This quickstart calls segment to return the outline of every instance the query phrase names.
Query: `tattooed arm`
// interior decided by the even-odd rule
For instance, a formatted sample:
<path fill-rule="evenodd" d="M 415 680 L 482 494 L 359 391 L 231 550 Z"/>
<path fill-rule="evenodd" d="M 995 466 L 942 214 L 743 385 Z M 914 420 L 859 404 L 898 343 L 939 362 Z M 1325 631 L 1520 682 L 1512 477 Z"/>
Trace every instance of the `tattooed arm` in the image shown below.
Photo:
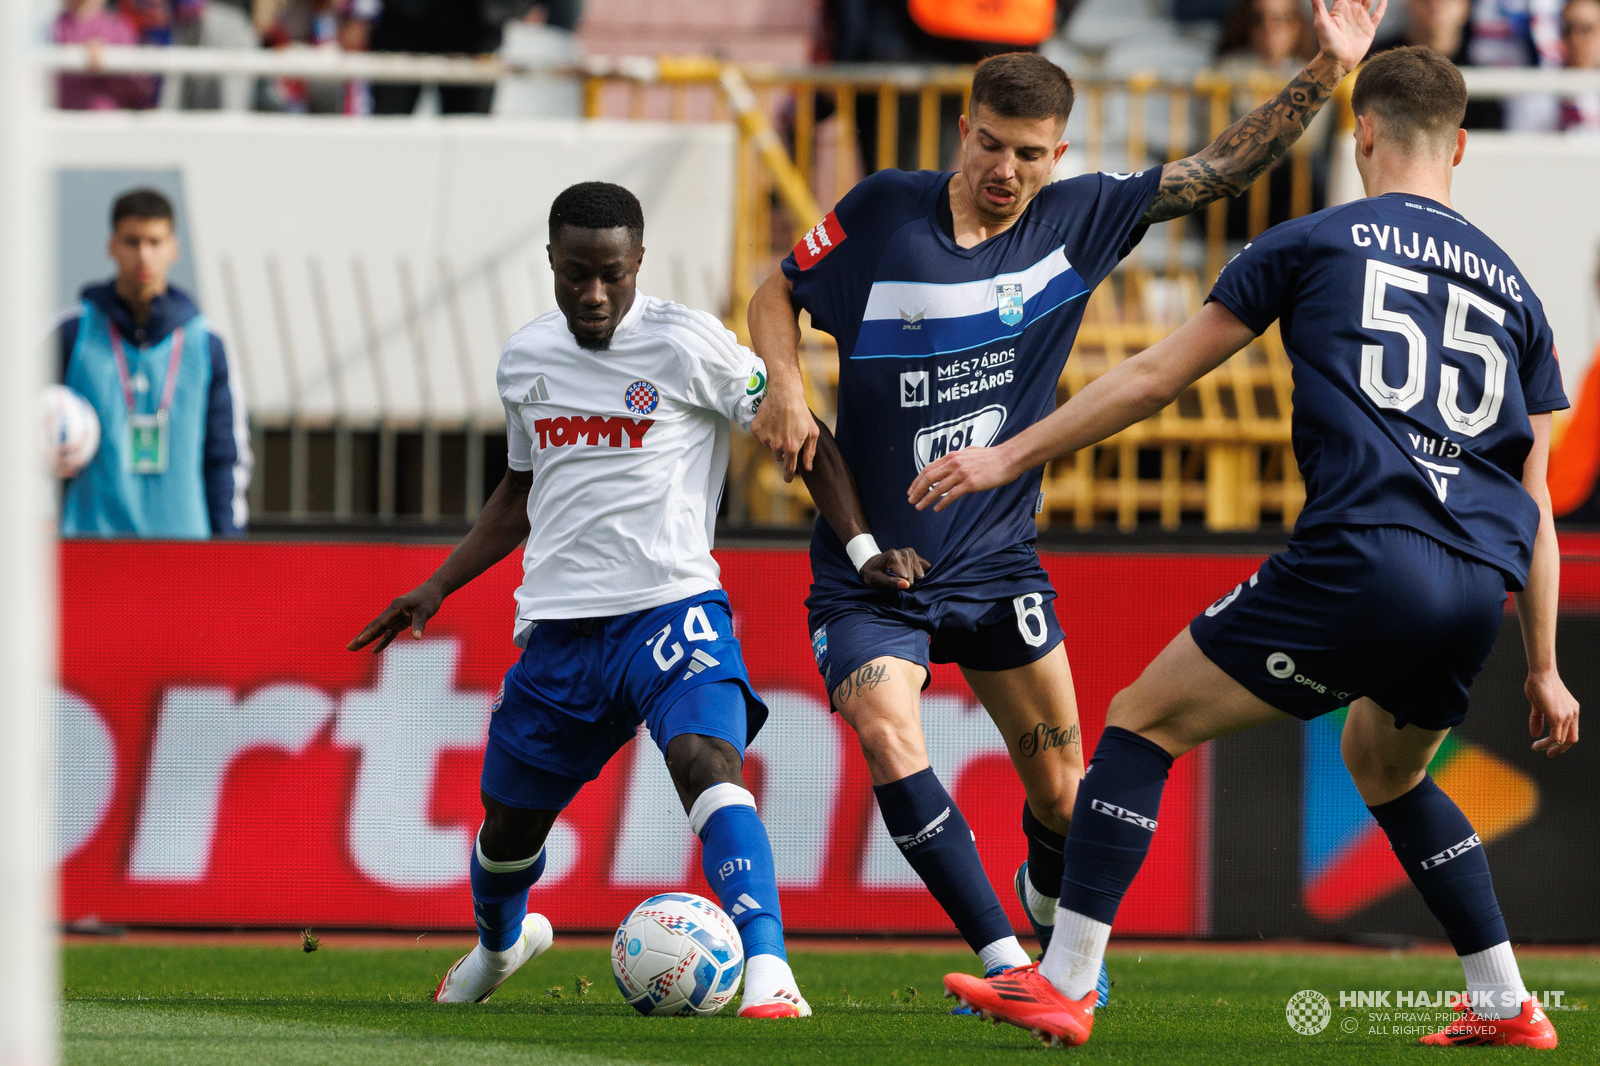
<path fill-rule="evenodd" d="M 1379 0 L 1369 14 L 1365 0 L 1333 0 L 1326 8 L 1321 0 L 1313 0 L 1315 28 L 1321 50 L 1304 69 L 1274 98 L 1235 123 L 1198 154 L 1164 165 L 1160 188 L 1142 220 L 1148 224 L 1180 217 L 1216 200 L 1241 194 L 1297 140 L 1348 72 L 1365 57 L 1388 0 Z"/>

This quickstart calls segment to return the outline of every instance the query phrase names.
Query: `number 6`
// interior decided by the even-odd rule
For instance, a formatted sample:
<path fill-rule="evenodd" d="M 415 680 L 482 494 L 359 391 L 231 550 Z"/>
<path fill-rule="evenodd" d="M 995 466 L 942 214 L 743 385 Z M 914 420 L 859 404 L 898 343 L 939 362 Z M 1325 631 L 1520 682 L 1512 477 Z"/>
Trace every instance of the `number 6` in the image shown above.
<path fill-rule="evenodd" d="M 1030 593 L 1014 598 L 1013 604 L 1016 615 L 1019 632 L 1025 642 L 1032 647 L 1040 647 L 1048 638 L 1048 628 L 1042 608 L 1043 596 L 1039 593 Z"/>

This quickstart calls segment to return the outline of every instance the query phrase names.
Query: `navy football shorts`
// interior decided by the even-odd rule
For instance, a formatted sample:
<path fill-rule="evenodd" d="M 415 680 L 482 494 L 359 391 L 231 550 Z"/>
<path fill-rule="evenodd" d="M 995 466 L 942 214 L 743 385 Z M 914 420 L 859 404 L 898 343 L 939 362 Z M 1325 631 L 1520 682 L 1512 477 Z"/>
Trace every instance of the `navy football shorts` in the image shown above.
<path fill-rule="evenodd" d="M 663 752 L 675 737 L 687 733 L 722 739 L 742 754 L 766 720 L 767 709 L 750 685 L 725 594 L 715 590 L 642 612 L 597 619 L 541 621 L 533 627 L 521 658 L 507 673 L 492 713 L 481 784 L 483 791 L 501 802 L 521 809 L 562 810 L 644 723 Z"/>
<path fill-rule="evenodd" d="M 1257 572 L 1192 620 L 1189 631 L 1202 652 L 1233 679 L 1271 706 L 1307 721 L 1367 696 L 1392 715 L 1398 729 L 1409 723 L 1431 731 L 1454 727 L 1466 717 L 1469 685 L 1482 666 L 1500 630 L 1506 596 L 1505 576 L 1496 568 L 1462 554 L 1413 529 L 1392 526 L 1352 527 L 1325 526 L 1297 533 L 1284 552 L 1271 556 Z"/>
<path fill-rule="evenodd" d="M 806 602 L 814 656 L 828 693 L 862 665 L 881 656 L 893 656 L 927 668 L 930 661 L 983 671 L 1000 671 L 1024 666 L 1041 658 L 1063 641 L 1063 633 L 1054 609 L 1056 594 L 1045 571 L 1030 550 L 1031 569 L 1007 575 L 1001 599 L 992 584 L 952 589 L 877 590 L 830 575 L 818 577 Z"/>

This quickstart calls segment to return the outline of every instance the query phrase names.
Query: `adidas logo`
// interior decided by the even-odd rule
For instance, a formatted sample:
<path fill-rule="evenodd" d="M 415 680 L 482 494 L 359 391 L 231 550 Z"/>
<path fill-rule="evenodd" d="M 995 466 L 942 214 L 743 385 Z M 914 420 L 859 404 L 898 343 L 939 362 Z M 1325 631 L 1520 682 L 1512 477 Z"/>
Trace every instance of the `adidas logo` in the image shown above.
<path fill-rule="evenodd" d="M 747 893 L 742 893 L 737 899 L 730 913 L 736 917 L 750 910 L 760 909 L 761 905 Z"/>
<path fill-rule="evenodd" d="M 689 667 L 682 676 L 681 680 L 687 680 L 709 667 L 720 665 L 721 662 L 702 649 L 695 649 Z"/>

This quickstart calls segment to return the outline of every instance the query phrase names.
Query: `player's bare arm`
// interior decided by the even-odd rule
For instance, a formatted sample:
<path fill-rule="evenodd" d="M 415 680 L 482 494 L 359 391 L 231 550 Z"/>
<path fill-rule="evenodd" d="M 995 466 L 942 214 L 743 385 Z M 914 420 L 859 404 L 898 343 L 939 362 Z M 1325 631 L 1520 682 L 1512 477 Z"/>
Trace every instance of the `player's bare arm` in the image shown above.
<path fill-rule="evenodd" d="M 1249 343 L 1255 334 L 1220 303 L 1212 302 L 1165 339 L 1111 369 L 1083 388 L 1052 414 L 998 446 L 957 450 L 924 468 L 909 488 L 908 499 L 918 509 L 942 510 L 961 496 L 1005 485 L 1026 471 L 1096 443 L 1156 413 L 1176 399 L 1185 388 Z"/>
<path fill-rule="evenodd" d="M 1334 0 L 1325 7 L 1322 0 L 1313 0 L 1315 30 L 1321 51 L 1276 97 L 1243 117 L 1197 154 L 1165 165 L 1160 189 L 1143 218 L 1146 223 L 1162 222 L 1188 214 L 1216 200 L 1240 195 L 1294 144 L 1343 79 L 1366 56 L 1387 6 L 1387 0 L 1378 0 L 1370 13 L 1364 0 Z"/>
<path fill-rule="evenodd" d="M 1535 439 L 1524 467 L 1523 484 L 1539 508 L 1539 524 L 1525 588 L 1514 596 L 1529 670 L 1524 690 L 1530 703 L 1529 732 L 1535 739 L 1532 748 L 1551 757 L 1562 753 L 1578 742 L 1579 705 L 1559 676 L 1555 653 L 1560 558 L 1546 476 L 1552 415 L 1546 413 L 1529 416 Z"/>
<path fill-rule="evenodd" d="M 532 483 L 532 472 L 509 469 L 488 500 L 469 533 L 425 583 L 396 599 L 346 646 L 352 652 L 373 643 L 373 654 L 381 652 L 399 635 L 409 627 L 414 639 L 421 639 L 427 620 L 437 613 L 445 598 L 515 550 L 529 535 L 527 502 Z"/>
<path fill-rule="evenodd" d="M 780 268 L 774 271 L 753 296 L 747 313 L 752 346 L 767 366 L 768 378 L 767 395 L 750 428 L 753 435 L 773 451 L 783 464 L 785 481 L 791 481 L 798 467 L 811 470 L 818 443 L 817 425 L 806 403 L 798 356 L 800 337 L 797 308 L 792 299 L 792 286 Z"/>
<path fill-rule="evenodd" d="M 814 420 L 818 435 L 815 462 L 810 468 L 802 468 L 801 475 L 818 508 L 842 543 L 849 545 L 856 537 L 871 535 L 853 476 L 839 451 L 833 435 L 820 420 Z M 906 590 L 932 566 L 912 548 L 883 550 L 868 558 L 859 570 L 862 581 L 870 587 Z"/>

